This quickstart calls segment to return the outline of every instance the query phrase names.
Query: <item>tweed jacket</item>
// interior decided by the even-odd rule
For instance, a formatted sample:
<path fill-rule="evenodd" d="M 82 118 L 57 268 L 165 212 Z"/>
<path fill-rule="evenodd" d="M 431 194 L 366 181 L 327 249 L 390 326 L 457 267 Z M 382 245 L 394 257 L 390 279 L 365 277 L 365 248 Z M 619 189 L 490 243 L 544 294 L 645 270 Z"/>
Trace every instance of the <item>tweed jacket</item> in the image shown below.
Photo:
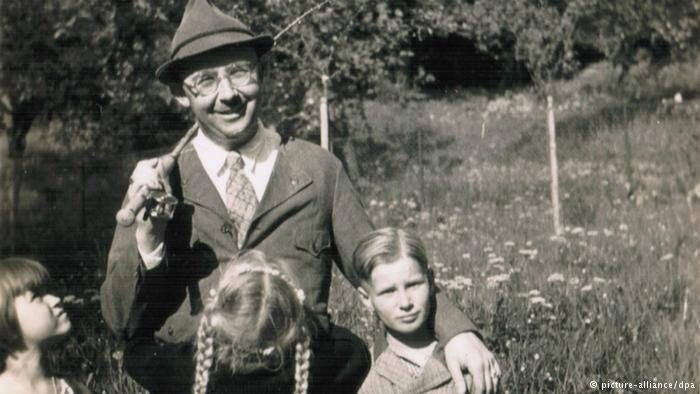
<path fill-rule="evenodd" d="M 456 390 L 450 373 L 443 361 L 444 355 L 442 351 L 436 351 L 428 360 L 417 377 L 412 376 L 405 364 L 393 351 L 387 349 L 377 357 L 360 389 L 358 394 L 416 394 L 421 393 L 444 394 L 454 394 Z"/>
<path fill-rule="evenodd" d="M 165 243 L 166 257 L 158 267 L 147 271 L 137 250 L 134 226 L 116 228 L 109 254 L 105 281 L 101 288 L 102 313 L 108 326 L 120 338 L 129 339 L 137 335 L 150 335 L 169 343 L 181 343 L 192 339 L 196 331 L 199 315 L 212 288 L 216 286 L 223 267 L 238 253 L 236 228 L 227 213 L 225 205 L 205 171 L 194 149 L 190 143 L 182 152 L 170 177 L 173 192 L 180 201 L 166 230 Z M 328 303 L 333 260 L 354 286 L 357 282 L 351 268 L 352 254 L 360 239 L 373 228 L 340 162 L 336 157 L 314 144 L 292 138 L 281 144 L 271 177 L 245 238 L 242 249 L 258 249 L 272 257 L 281 258 L 306 294 L 307 305 L 315 312 L 323 330 L 329 327 Z M 439 295 L 435 327 L 438 337 L 449 339 L 460 332 L 476 330 L 471 321 L 443 296 Z"/>

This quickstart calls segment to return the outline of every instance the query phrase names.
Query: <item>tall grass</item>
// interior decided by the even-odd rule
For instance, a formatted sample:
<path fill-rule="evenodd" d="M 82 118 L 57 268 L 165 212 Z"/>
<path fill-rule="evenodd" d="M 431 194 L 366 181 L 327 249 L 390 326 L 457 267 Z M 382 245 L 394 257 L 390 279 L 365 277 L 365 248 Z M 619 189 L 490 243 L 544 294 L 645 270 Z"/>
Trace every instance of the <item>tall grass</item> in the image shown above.
<path fill-rule="evenodd" d="M 443 99 L 429 99 L 403 107 L 390 103 L 375 103 L 367 109 L 372 128 L 393 135 L 404 135 L 403 170 L 388 178 L 370 177 L 362 193 L 370 216 L 378 226 L 390 225 L 414 228 L 426 242 L 437 281 L 450 298 L 476 322 L 504 370 L 503 389 L 507 392 L 587 392 L 590 380 L 628 382 L 645 380 L 694 382 L 698 388 L 698 274 L 700 205 L 687 194 L 699 180 L 700 100 L 693 99 L 692 88 L 700 83 L 695 67 L 671 66 L 684 71 L 683 84 L 668 82 L 673 73 L 665 69 L 646 81 L 635 74 L 638 94 L 631 94 L 628 87 L 611 89 L 614 70 L 597 64 L 597 69 L 555 86 L 564 233 L 563 239 L 552 238 L 544 104 L 528 90 L 493 96 L 462 93 Z M 101 319 L 95 289 L 100 283 L 86 284 L 75 277 L 64 276 L 68 307 L 76 328 L 68 347 L 68 368 L 81 376 L 95 392 L 134 393 L 142 392 L 121 370 L 119 345 L 109 336 Z M 333 319 L 372 342 L 373 322 L 345 280 L 336 271 L 330 302 Z M 413 135 L 419 126 L 428 138 L 451 143 L 436 147 L 424 161 L 422 186 Z M 98 242 L 90 260 L 78 270 L 98 270 L 85 276 L 99 283 L 106 251 L 104 242 Z M 680 90 L 688 99 L 678 106 L 661 100 Z"/>
<path fill-rule="evenodd" d="M 637 87 L 647 95 L 641 101 L 610 89 L 594 88 L 577 79 L 559 86 L 557 117 L 563 219 L 566 226 L 564 240 L 553 238 L 548 191 L 547 144 L 543 104 L 527 92 L 487 100 L 423 102 L 405 111 L 394 105 L 372 106 L 376 124 L 399 118 L 394 133 L 432 117 L 434 131 L 459 137 L 451 149 L 465 160 L 452 174 L 427 164 L 424 178 L 427 204 L 417 210 L 414 191 L 420 189 L 418 171 L 411 167 L 395 182 L 378 183 L 366 193 L 369 212 L 377 224 L 414 227 L 428 244 L 438 281 L 458 305 L 479 324 L 505 371 L 503 387 L 506 392 L 589 392 L 589 382 L 686 381 L 698 385 L 698 332 L 697 300 L 700 246 L 698 239 L 700 204 L 687 199 L 689 190 L 699 181 L 700 124 L 698 99 L 668 106 L 664 90 L 654 96 L 650 86 Z M 336 307 L 338 320 L 370 338 L 372 321 L 349 296 L 352 291 L 346 284 L 337 284 L 330 304 Z"/>

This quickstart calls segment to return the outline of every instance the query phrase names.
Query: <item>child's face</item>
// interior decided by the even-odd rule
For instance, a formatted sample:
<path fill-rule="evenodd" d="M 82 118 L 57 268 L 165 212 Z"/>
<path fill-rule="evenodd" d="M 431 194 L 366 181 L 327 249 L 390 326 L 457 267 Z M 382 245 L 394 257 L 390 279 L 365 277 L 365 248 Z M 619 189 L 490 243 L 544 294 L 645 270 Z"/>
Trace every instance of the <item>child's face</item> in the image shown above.
<path fill-rule="evenodd" d="M 363 300 L 367 306 L 374 309 L 388 330 L 394 334 L 403 335 L 413 334 L 426 327 L 425 324 L 430 314 L 430 284 L 427 276 L 416 261 L 407 257 L 403 257 L 391 263 L 376 265 L 371 274 L 370 283 L 366 283 L 360 291 Z"/>
<path fill-rule="evenodd" d="M 14 305 L 22 335 L 27 344 L 32 343 L 38 344 L 49 338 L 66 334 L 71 329 L 71 324 L 66 314 L 61 307 L 59 298 L 51 294 L 37 295 L 30 291 L 24 293 L 14 298 Z"/>

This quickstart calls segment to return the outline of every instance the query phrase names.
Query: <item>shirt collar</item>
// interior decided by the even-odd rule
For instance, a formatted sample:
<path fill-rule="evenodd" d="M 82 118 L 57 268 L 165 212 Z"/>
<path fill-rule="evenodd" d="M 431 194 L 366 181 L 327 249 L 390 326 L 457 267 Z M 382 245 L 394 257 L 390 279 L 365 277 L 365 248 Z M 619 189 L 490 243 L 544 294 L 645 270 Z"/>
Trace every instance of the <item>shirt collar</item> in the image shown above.
<path fill-rule="evenodd" d="M 267 128 L 260 122 L 258 122 L 258 131 L 249 142 L 244 145 L 237 151 L 243 159 L 246 169 L 249 169 L 251 173 L 255 173 L 255 168 L 258 161 L 263 160 L 274 150 L 279 146 L 281 139 L 279 135 L 273 130 Z M 206 172 L 212 175 L 221 176 L 226 169 L 225 167 L 226 161 L 229 151 L 212 141 L 200 128 L 192 142 L 198 152 L 206 152 L 205 156 L 201 157 L 203 166 Z"/>

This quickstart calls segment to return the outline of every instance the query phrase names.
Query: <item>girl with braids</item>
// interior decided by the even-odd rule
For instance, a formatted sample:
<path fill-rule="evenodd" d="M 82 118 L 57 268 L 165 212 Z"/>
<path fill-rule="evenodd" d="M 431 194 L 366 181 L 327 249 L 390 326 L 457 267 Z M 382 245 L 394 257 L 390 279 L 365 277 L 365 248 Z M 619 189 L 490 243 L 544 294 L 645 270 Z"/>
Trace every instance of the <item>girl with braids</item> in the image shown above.
<path fill-rule="evenodd" d="M 218 392 L 245 392 L 252 393 L 273 392 L 303 394 L 309 390 L 310 341 L 313 324 L 304 306 L 304 293 L 291 281 L 278 262 L 268 260 L 262 252 L 252 250 L 243 254 L 227 265 L 217 288 L 210 293 L 211 298 L 206 306 L 198 328 L 195 357 L 196 365 L 194 393 L 199 394 Z"/>

